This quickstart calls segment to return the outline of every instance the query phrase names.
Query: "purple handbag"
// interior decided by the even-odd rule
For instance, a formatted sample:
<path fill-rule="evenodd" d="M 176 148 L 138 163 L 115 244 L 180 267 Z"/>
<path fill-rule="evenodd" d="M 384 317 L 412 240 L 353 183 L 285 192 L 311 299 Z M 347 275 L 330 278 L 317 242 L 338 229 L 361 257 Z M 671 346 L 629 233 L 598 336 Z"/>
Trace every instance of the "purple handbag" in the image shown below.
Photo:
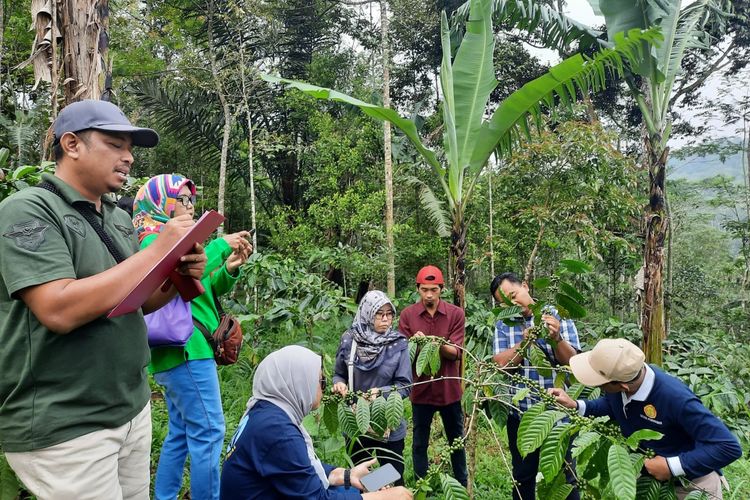
<path fill-rule="evenodd" d="M 194 327 L 192 319 L 192 314 L 190 302 L 185 302 L 179 294 L 161 308 L 154 312 L 144 316 L 148 331 L 148 342 L 150 347 L 161 347 L 172 346 L 177 347 L 185 345 L 192 334 Z"/>

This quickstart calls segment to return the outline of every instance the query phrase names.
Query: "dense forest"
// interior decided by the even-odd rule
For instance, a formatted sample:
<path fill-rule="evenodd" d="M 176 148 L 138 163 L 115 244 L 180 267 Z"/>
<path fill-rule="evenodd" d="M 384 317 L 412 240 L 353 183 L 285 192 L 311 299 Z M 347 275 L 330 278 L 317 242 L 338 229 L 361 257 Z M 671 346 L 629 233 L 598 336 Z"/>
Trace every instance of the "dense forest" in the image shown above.
<path fill-rule="evenodd" d="M 750 346 L 750 136 L 750 1 L 734 0 L 612 2 L 591 27 L 575 20 L 582 3 L 563 0 L 429 0 L 52 0 L 0 0 L 0 200 L 39 181 L 42 172 L 52 172 L 50 124 L 65 105 L 82 98 L 106 99 L 119 105 L 133 122 L 157 130 L 162 138 L 156 149 L 136 149 L 133 170 L 120 196 L 131 196 L 152 174 L 180 173 L 198 185 L 197 212 L 216 208 L 225 215 L 224 233 L 253 228 L 255 252 L 243 269 L 242 282 L 225 305 L 241 318 L 246 340 L 238 363 L 219 370 L 228 440 L 244 411 L 255 367 L 270 351 L 296 342 L 324 354 L 325 366 L 331 368 L 341 334 L 351 325 L 358 295 L 371 288 L 386 291 L 399 311 L 417 299 L 414 276 L 427 263 L 443 268 L 448 286 L 441 297 L 466 311 L 466 443 L 471 482 L 468 492 L 447 479 L 443 435 L 435 436 L 433 485 L 413 479 L 409 451 L 406 455 L 407 485 L 433 498 L 510 499 L 512 484 L 504 425 L 511 399 L 495 381 L 510 375 L 489 368 L 496 320 L 508 312 L 488 292 L 493 276 L 511 270 L 533 285 L 534 296 L 553 303 L 576 322 L 584 351 L 603 338 L 624 337 L 643 347 L 648 359 L 684 381 L 739 439 L 746 455 L 724 471 L 732 487 L 726 498 L 750 498 Z M 650 498 L 634 464 L 606 465 L 608 447 L 627 446 L 623 437 L 580 443 L 578 457 L 586 498 Z M 333 422 L 320 411 L 306 421 L 320 456 L 334 463 L 347 460 L 342 431 L 358 434 L 334 408 Z M 156 464 L 167 426 L 166 409 L 154 382 L 152 464 Z M 559 467 L 545 470 L 538 487 L 539 498 L 560 498 Z M 5 462 L 0 464 L 0 498 L 26 495 Z M 641 7 L 647 13 L 641 26 L 628 24 Z M 552 421 L 535 447 L 551 433 Z"/>

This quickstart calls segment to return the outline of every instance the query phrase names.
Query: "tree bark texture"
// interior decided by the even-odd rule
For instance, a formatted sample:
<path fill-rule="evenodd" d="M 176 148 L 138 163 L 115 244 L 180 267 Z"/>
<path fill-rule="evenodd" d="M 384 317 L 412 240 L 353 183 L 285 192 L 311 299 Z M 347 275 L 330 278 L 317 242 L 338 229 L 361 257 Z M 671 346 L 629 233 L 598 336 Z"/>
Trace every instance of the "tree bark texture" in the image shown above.
<path fill-rule="evenodd" d="M 650 184 L 649 201 L 645 216 L 644 284 L 643 309 L 641 326 L 643 334 L 643 350 L 649 363 L 662 365 L 662 343 L 666 337 L 665 322 L 664 283 L 665 255 L 665 243 L 669 222 L 665 201 L 665 183 L 668 148 L 660 148 L 660 138 L 652 135 L 645 140 L 646 159 L 648 163 Z"/>
<path fill-rule="evenodd" d="M 64 0 L 59 4 L 58 15 L 63 41 L 62 45 L 63 89 L 66 104 L 85 99 L 100 99 L 104 85 L 103 72 L 106 66 L 108 43 L 108 0 Z"/>
<path fill-rule="evenodd" d="M 451 266 L 454 271 L 453 282 L 454 304 L 464 309 L 466 304 L 465 299 L 465 286 L 466 282 L 465 263 L 467 247 L 466 235 L 467 231 L 466 225 L 462 209 L 457 207 L 451 231 L 451 244 L 450 249 L 451 261 Z"/>
<path fill-rule="evenodd" d="M 393 229 L 394 222 L 393 211 L 393 176 L 391 142 L 391 127 L 389 121 L 384 120 L 383 125 L 384 129 L 384 156 L 385 190 L 386 203 L 385 210 L 386 246 L 387 254 L 387 292 L 389 297 L 394 297 L 396 292 L 395 285 L 395 251 Z M 383 107 L 390 108 L 390 93 L 389 89 L 390 81 L 389 70 L 390 62 L 388 34 L 388 16 L 386 0 L 380 0 L 381 28 L 381 44 L 383 71 Z"/>

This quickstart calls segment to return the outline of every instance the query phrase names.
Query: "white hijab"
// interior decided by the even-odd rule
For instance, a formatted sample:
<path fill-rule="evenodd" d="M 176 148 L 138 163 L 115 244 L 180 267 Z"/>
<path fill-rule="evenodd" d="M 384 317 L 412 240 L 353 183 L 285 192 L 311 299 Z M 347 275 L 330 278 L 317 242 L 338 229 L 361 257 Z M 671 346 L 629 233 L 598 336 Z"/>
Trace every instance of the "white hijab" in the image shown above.
<path fill-rule="evenodd" d="M 329 482 L 322 465 L 315 453 L 311 437 L 302 424 L 303 419 L 311 410 L 317 398 L 322 360 L 320 356 L 303 346 L 290 345 L 273 352 L 263 359 L 256 369 L 253 380 L 253 396 L 248 400 L 247 407 L 248 412 L 259 400 L 269 401 L 282 409 L 297 426 L 303 435 L 311 462 L 325 489 L 329 488 Z"/>

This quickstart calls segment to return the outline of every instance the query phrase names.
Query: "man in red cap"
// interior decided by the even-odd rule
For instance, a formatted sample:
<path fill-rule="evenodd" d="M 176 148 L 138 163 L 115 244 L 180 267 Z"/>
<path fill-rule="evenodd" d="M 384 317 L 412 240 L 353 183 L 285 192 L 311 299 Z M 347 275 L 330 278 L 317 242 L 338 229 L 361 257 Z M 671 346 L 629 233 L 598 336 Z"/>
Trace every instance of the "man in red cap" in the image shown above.
<path fill-rule="evenodd" d="M 422 478 L 426 475 L 428 467 L 427 451 L 429 440 L 431 423 L 435 413 L 439 411 L 449 443 L 463 436 L 463 413 L 461 405 L 462 391 L 460 380 L 461 351 L 464 341 L 465 315 L 462 309 L 439 299 L 445 282 L 439 268 L 429 265 L 421 268 L 416 277 L 416 284 L 420 297 L 420 301 L 404 309 L 399 318 L 399 329 L 409 337 L 432 336 L 443 338 L 451 342 L 440 347 L 441 367 L 433 382 L 414 386 L 410 395 L 413 411 L 413 438 L 412 451 L 415 475 Z M 468 476 L 466 465 L 465 450 L 462 448 L 453 452 L 451 460 L 455 478 L 463 485 L 467 485 Z M 415 371 L 414 382 L 423 382 L 431 379 L 428 375 L 417 376 Z M 448 380 L 439 380 L 443 377 Z"/>

